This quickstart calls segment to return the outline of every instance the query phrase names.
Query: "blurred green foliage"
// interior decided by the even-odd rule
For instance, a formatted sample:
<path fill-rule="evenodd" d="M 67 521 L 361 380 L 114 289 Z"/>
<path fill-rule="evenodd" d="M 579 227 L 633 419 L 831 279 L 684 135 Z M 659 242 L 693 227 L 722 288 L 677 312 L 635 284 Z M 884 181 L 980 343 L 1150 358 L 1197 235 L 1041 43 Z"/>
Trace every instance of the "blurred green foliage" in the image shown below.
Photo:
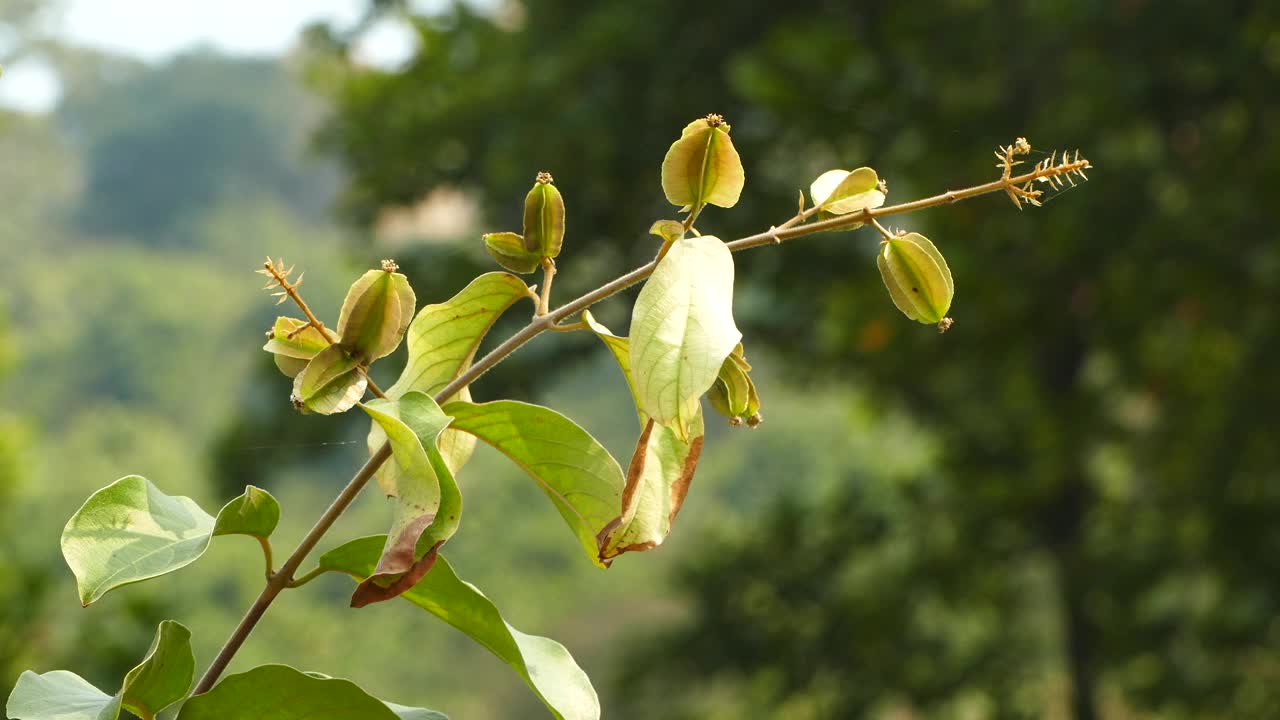
<path fill-rule="evenodd" d="M 1095 161 L 1094 183 L 1021 214 L 996 197 L 900 220 L 930 235 L 947 256 L 956 279 L 955 329 L 944 338 L 897 318 L 872 268 L 873 235 L 829 237 L 741 258 L 738 306 L 750 347 L 766 343 L 787 355 L 789 375 L 862 382 L 887 406 L 908 408 L 942 442 L 935 486 L 943 507 L 865 503 L 890 491 L 853 487 L 815 504 L 783 505 L 753 534 L 738 533 L 691 566 L 685 586 L 699 611 L 627 676 L 663 680 L 657 696 L 697 699 L 725 676 L 764 683 L 751 708 L 802 717 L 789 703 L 813 696 L 808 717 L 849 716 L 902 706 L 932 715 L 1032 716 L 1074 705 L 1075 716 L 1262 717 L 1280 712 L 1280 584 L 1277 579 L 1280 450 L 1274 441 L 1280 381 L 1269 369 L 1277 350 L 1280 253 L 1275 237 L 1280 141 L 1269 130 L 1280 116 L 1280 10 L 1267 3 L 1120 2 L 959 0 L 929 5 L 893 4 L 546 0 L 502 6 L 495 18 L 465 7 L 413 21 L 422 47 L 400 72 L 348 66 L 334 57 L 350 38 L 316 29 L 314 78 L 334 96 L 339 111 L 322 136 L 353 172 L 344 203 L 354 219 L 370 223 L 387 204 L 411 204 L 441 184 L 481 187 L 489 226 L 510 226 L 519 190 L 536 170 L 552 170 L 570 208 L 564 268 L 587 254 L 580 281 L 587 284 L 652 255 L 648 223 L 669 214 L 657 189 L 657 160 L 687 120 L 710 111 L 726 114 L 747 167 L 747 190 L 734 212 L 706 212 L 699 227 L 724 237 L 757 230 L 790 216 L 796 191 L 824 169 L 870 164 L 889 180 L 891 203 L 994 177 L 989 150 L 1025 134 L 1039 151 L 1081 148 Z M 901 535 L 912 548 L 879 569 L 880 546 Z M 1024 627 L 1033 617 L 1045 639 L 1032 643 Z"/>

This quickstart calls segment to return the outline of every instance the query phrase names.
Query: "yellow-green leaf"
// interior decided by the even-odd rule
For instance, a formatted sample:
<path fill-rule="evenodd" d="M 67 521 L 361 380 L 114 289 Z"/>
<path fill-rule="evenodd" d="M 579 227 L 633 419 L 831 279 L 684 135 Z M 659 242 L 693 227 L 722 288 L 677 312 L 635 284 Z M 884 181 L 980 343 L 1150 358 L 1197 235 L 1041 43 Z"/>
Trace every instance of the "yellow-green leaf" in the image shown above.
<path fill-rule="evenodd" d="M 401 598 L 425 610 L 458 629 L 511 667 L 527 684 L 558 720 L 598 720 L 601 712 L 598 699 L 589 679 L 562 644 L 547 638 L 523 633 L 506 622 L 495 605 L 475 587 L 459 578 L 447 560 L 441 556 L 434 568 L 418 585 L 404 593 Z M 367 576 L 373 569 L 385 540 L 381 535 L 353 540 L 324 554 L 319 560 L 320 568 L 347 573 L 357 579 Z M 479 684 L 477 690 L 487 687 Z"/>
<path fill-rule="evenodd" d="M 571 420 L 548 408 L 515 401 L 504 401 L 484 403 L 452 402 L 444 406 L 444 412 L 454 417 L 451 428 L 472 434 L 509 457 L 535 480 L 554 505 L 577 538 L 590 559 L 602 567 L 608 566 L 599 556 L 600 535 L 619 512 L 624 481 L 621 467 L 599 442 Z"/>

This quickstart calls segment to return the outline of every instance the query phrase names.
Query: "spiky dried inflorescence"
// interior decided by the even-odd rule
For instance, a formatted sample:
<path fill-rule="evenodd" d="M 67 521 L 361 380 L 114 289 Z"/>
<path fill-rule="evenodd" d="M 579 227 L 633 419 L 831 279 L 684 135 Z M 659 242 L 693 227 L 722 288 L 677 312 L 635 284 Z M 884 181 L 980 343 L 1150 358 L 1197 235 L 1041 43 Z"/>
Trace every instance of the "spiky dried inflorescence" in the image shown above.
<path fill-rule="evenodd" d="M 286 268 L 282 258 L 275 259 L 274 262 L 269 256 L 264 263 L 262 268 L 255 272 L 268 276 L 270 279 L 263 289 L 268 290 L 280 288 L 279 292 L 272 293 L 272 297 L 279 297 L 277 304 L 282 304 L 288 300 L 291 292 L 301 285 L 305 276 L 305 272 L 298 276 L 296 281 L 290 283 L 289 276 L 294 270 L 294 265 Z"/>
<path fill-rule="evenodd" d="M 1019 137 L 1013 144 L 1001 147 L 994 153 L 1000 162 L 997 168 L 1001 169 L 1006 193 L 1020 210 L 1024 200 L 1035 206 L 1041 206 L 1042 191 L 1034 188 L 1034 182 L 1047 183 L 1055 190 L 1063 190 L 1068 183 L 1073 188 L 1076 184 L 1075 175 L 1087 181 L 1084 170 L 1092 167 L 1089 161 L 1081 156 L 1077 149 L 1073 154 L 1063 151 L 1059 160 L 1059 151 L 1053 151 L 1049 157 L 1037 163 L 1029 177 L 1019 176 L 1026 179 L 1020 184 L 1014 182 L 1013 168 L 1023 163 L 1015 157 L 1031 153 L 1031 145 L 1025 138 Z"/>
<path fill-rule="evenodd" d="M 271 296 L 279 298 L 276 304 L 282 304 L 292 298 L 308 319 L 308 323 L 298 327 L 288 334 L 288 339 L 292 339 L 309 327 L 315 327 L 330 343 L 334 341 L 323 324 L 312 313 L 296 289 L 303 283 L 305 272 L 299 275 L 296 280 L 291 282 L 289 278 L 295 266 L 286 267 L 281 257 L 274 261 L 268 256 L 262 267 L 255 272 L 265 275 L 270 278 L 264 289 L 269 290 L 280 289 Z"/>

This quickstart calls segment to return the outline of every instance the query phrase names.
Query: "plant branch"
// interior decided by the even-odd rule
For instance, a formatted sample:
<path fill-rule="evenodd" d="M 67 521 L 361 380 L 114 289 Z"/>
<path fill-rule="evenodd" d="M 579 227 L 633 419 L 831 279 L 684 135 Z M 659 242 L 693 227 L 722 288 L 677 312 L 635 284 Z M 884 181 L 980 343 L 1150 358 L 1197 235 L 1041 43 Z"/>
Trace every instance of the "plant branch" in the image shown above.
<path fill-rule="evenodd" d="M 1056 166 L 1038 166 L 1031 172 L 1014 177 L 1007 176 L 995 181 L 900 204 L 865 210 L 813 223 L 802 223 L 818 209 L 803 211 L 783 225 L 726 243 L 729 251 L 736 252 L 827 231 L 835 231 L 875 222 L 876 218 L 922 210 L 1024 185 L 1041 178 L 1056 177 L 1091 167 L 1086 159 L 1079 159 Z M 355 474 L 277 572 L 270 577 L 265 587 L 227 641 L 196 687 L 194 694 L 208 692 L 279 593 L 293 583 L 293 574 L 320 540 L 358 495 L 379 468 L 391 455 L 390 444 L 384 443 Z M 436 402 L 444 403 L 543 331 L 568 328 L 559 324 L 562 320 L 643 281 L 656 270 L 658 260 L 653 260 L 553 310 L 540 314 L 527 325 L 473 364 L 435 395 Z M 550 283 L 549 276 L 542 296 L 547 296 Z M 685 226 L 692 226 L 692 213 Z M 302 577 L 309 580 L 315 572 Z"/>

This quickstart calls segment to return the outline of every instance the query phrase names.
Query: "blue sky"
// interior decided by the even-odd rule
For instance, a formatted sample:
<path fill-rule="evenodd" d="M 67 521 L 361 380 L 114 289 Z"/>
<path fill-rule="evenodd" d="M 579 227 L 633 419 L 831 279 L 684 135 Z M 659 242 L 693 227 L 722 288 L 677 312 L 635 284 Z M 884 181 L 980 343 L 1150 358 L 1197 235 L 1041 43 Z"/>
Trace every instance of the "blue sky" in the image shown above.
<path fill-rule="evenodd" d="M 209 46 L 231 54 L 258 55 L 283 53 L 292 46 L 301 27 L 320 19 L 346 26 L 356 21 L 365 6 L 365 0 L 169 0 L 64 0 L 47 21 L 48 33 L 68 43 L 113 51 L 157 62 L 193 46 Z M 0 105 L 35 111 L 47 110 L 57 99 L 57 78 L 39 62 L 26 62 L 7 67 L 0 79 Z M 363 42 L 362 57 L 371 62 L 393 63 L 413 49 L 407 32 L 390 24 L 373 33 Z M 430 7 L 440 2 L 419 3 Z"/>

